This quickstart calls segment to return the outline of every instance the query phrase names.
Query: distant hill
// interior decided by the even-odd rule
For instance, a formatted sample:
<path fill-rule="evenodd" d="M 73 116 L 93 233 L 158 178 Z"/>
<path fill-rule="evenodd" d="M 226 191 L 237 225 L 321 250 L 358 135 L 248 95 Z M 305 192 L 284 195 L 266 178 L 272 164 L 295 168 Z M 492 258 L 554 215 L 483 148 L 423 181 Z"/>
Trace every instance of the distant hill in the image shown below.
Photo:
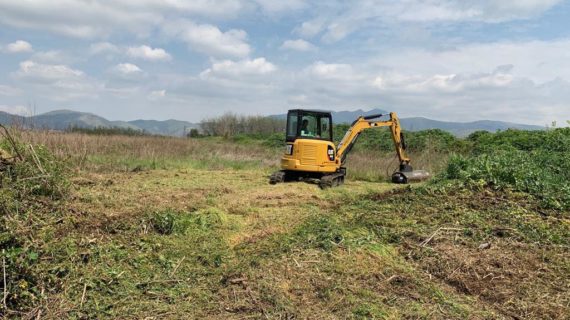
<path fill-rule="evenodd" d="M 193 128 L 198 128 L 198 125 L 188 122 L 176 120 L 168 120 L 164 121 L 150 120 L 118 121 L 111 121 L 99 116 L 93 114 L 68 110 L 59 110 L 29 117 L 25 117 L 9 114 L 4 112 L 0 112 L 0 123 L 7 125 L 17 124 L 25 127 L 42 128 L 56 130 L 65 130 L 71 127 L 88 128 L 94 128 L 98 127 L 109 128 L 128 128 L 147 132 L 153 134 L 171 136 L 182 136 Z"/>
<path fill-rule="evenodd" d="M 187 122 L 186 121 L 172 120 L 159 121 L 155 120 L 136 120 L 132 121 L 129 121 L 128 124 L 133 125 L 139 128 L 143 129 L 148 132 L 165 135 L 172 136 L 181 136 L 190 131 L 191 129 L 200 127 L 198 126 L 200 125 Z"/>
<path fill-rule="evenodd" d="M 414 117 L 412 118 L 405 118 L 401 119 L 402 127 L 406 130 L 413 131 L 417 131 L 429 129 L 441 129 L 450 132 L 459 137 L 464 137 L 473 132 L 482 130 L 491 132 L 495 132 L 498 130 L 517 129 L 522 130 L 544 130 L 546 127 L 531 125 L 521 124 L 499 121 L 483 120 L 471 122 L 449 122 L 433 120 L 421 117 Z"/>
<path fill-rule="evenodd" d="M 464 137 L 473 132 L 481 130 L 492 132 L 499 130 L 515 129 L 526 130 L 544 130 L 545 128 L 540 126 L 521 124 L 499 121 L 483 120 L 471 122 L 451 122 L 441 121 L 420 117 L 413 117 L 409 118 L 400 118 L 402 126 L 405 130 L 416 131 L 431 129 L 439 129 L 447 131 L 457 136 Z M 351 123 L 360 116 L 366 116 L 374 114 L 388 114 L 389 112 L 378 108 L 367 111 L 360 109 L 353 111 L 332 112 L 334 122 L 338 124 L 345 123 Z M 282 114 L 273 116 L 275 117 L 285 119 L 286 115 Z"/>
<path fill-rule="evenodd" d="M 57 130 L 64 130 L 71 127 L 90 128 L 100 127 L 113 128 L 127 128 L 144 131 L 153 134 L 169 136 L 182 136 L 194 128 L 199 128 L 199 124 L 176 120 L 167 120 L 163 121 L 151 120 L 117 121 L 111 121 L 93 114 L 68 110 L 58 110 L 30 117 L 19 116 L 0 111 L 0 124 L 17 124 L 27 127 L 43 128 Z M 470 122 L 447 122 L 418 117 L 401 118 L 403 129 L 411 131 L 417 131 L 429 129 L 441 129 L 462 137 L 466 136 L 475 131 L 482 130 L 493 132 L 500 130 L 512 129 L 531 130 L 543 130 L 545 127 L 497 121 L 485 120 Z M 351 123 L 361 115 L 384 114 L 389 112 L 379 109 L 374 109 L 366 111 L 360 109 L 353 111 L 332 112 L 335 123 Z M 286 118 L 285 114 L 271 116 L 282 120 Z"/>

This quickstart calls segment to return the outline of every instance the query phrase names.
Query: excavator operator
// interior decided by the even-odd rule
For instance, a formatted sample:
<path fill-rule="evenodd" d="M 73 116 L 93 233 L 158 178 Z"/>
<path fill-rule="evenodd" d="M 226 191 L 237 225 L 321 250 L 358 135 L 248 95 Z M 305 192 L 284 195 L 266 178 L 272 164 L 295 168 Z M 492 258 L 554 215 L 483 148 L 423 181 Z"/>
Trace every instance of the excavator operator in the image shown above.
<path fill-rule="evenodd" d="M 301 136 L 314 137 L 314 133 L 310 132 L 308 128 L 309 122 L 309 120 L 308 119 L 304 119 L 302 122 L 301 131 Z"/>

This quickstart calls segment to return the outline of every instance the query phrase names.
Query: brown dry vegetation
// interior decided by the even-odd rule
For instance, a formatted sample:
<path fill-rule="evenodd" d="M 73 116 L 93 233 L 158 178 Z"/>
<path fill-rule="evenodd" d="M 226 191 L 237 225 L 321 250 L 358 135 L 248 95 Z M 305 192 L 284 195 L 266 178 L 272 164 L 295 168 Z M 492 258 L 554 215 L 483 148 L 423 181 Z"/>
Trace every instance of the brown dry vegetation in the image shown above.
<path fill-rule="evenodd" d="M 187 163 L 181 164 L 181 161 L 191 162 L 197 165 L 209 166 L 222 168 L 226 164 L 233 162 L 245 164 L 249 163 L 260 164 L 266 166 L 275 165 L 279 160 L 275 151 L 258 145 L 244 145 L 236 144 L 220 139 L 188 139 L 153 136 L 123 136 L 119 135 L 111 136 L 93 135 L 78 133 L 66 133 L 50 131 L 21 131 L 18 138 L 27 143 L 46 146 L 58 156 L 64 159 L 70 159 L 72 164 L 78 169 L 101 171 L 108 170 L 125 170 L 134 169 L 128 165 L 161 167 L 181 165 L 186 167 Z"/>
<path fill-rule="evenodd" d="M 33 200 L 46 203 L 29 205 L 29 210 L 42 217 L 42 223 L 13 219 L 11 226 L 30 239 L 25 249 L 40 256 L 30 267 L 37 276 L 30 303 L 4 314 L 12 317 L 56 319 L 68 318 L 83 319 L 121 318 L 136 319 L 402 319 L 567 319 L 570 313 L 570 223 L 567 216 L 538 210 L 532 200 L 522 194 L 502 192 L 427 191 L 420 186 L 397 188 L 390 184 L 364 181 L 390 161 L 358 152 L 351 156 L 350 169 L 363 173 L 363 179 L 349 179 L 344 187 L 323 191 L 310 182 L 268 186 L 267 176 L 278 161 L 279 151 L 256 144 L 238 144 L 219 139 L 192 140 L 151 137 L 106 137 L 75 134 L 24 132 L 19 137 L 28 143 L 43 144 L 62 158 L 67 158 L 74 171 L 70 196 L 57 203 L 41 197 Z M 420 163 L 441 166 L 435 155 L 426 154 Z M 10 286 L 33 284 L 21 281 Z"/>
<path fill-rule="evenodd" d="M 190 139 L 150 136 L 106 136 L 77 133 L 65 133 L 50 131 L 23 131 L 18 134 L 22 140 L 28 143 L 46 146 L 61 158 L 70 159 L 75 169 L 93 171 L 126 171 L 138 168 L 178 168 L 192 165 L 199 168 L 250 167 L 277 168 L 282 149 L 265 147 L 255 140 L 242 143 L 235 143 L 230 140 L 220 138 Z M 364 150 L 355 152 L 349 155 L 347 164 L 349 176 L 354 179 L 368 181 L 376 181 L 387 180 L 398 166 L 396 154 Z M 410 153 L 414 167 L 437 173 L 446 164 L 447 154 L 428 152 Z"/>
<path fill-rule="evenodd" d="M 350 178 L 367 181 L 388 181 L 392 174 L 398 167 L 398 157 L 394 154 L 386 154 L 379 151 L 362 150 L 351 153 L 348 157 L 347 162 L 348 174 Z M 433 173 L 440 172 L 445 166 L 447 162 L 448 154 L 444 153 L 428 152 L 412 152 L 408 154 L 412 160 L 412 164 L 415 169 L 421 169 Z"/>

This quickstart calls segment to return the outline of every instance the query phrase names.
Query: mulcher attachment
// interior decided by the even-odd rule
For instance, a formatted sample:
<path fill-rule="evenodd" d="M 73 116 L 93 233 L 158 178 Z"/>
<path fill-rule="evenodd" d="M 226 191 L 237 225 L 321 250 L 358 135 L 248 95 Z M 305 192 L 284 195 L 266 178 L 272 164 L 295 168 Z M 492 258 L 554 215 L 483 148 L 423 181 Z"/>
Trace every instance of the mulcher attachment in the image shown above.
<path fill-rule="evenodd" d="M 418 182 L 426 180 L 430 178 L 429 172 L 422 170 L 413 170 L 412 166 L 405 163 L 400 165 L 400 170 L 396 172 L 392 175 L 392 182 L 398 184 L 405 184 L 413 182 Z"/>

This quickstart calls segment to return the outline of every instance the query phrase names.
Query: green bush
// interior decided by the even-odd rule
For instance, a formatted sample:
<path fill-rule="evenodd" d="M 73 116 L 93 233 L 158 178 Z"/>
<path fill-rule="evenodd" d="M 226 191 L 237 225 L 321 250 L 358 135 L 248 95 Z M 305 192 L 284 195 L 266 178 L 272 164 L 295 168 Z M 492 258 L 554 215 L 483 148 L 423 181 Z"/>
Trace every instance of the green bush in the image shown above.
<path fill-rule="evenodd" d="M 495 150 L 520 150 L 524 151 L 543 150 L 549 152 L 570 152 L 570 128 L 559 128 L 554 130 L 534 131 L 530 131 L 510 129 L 492 134 L 487 132 L 477 131 L 468 136 L 466 140 L 474 144 L 474 153 L 479 154 L 491 152 Z"/>
<path fill-rule="evenodd" d="M 200 138 L 204 136 L 199 132 L 199 130 L 195 128 L 193 128 L 187 133 L 187 137 L 190 138 Z"/>
<path fill-rule="evenodd" d="M 439 186 L 449 181 L 454 181 L 466 187 L 488 187 L 499 190 L 507 189 L 527 193 L 537 199 L 542 207 L 551 209 L 564 210 L 570 209 L 570 128 L 560 128 L 554 130 L 536 131 L 508 130 L 496 133 L 476 132 L 470 135 L 466 140 L 473 144 L 473 152 L 468 156 L 452 156 L 446 168 L 437 178 L 434 182 Z"/>
<path fill-rule="evenodd" d="M 415 152 L 429 150 L 436 152 L 463 152 L 468 149 L 469 142 L 458 138 L 446 131 L 438 129 L 429 129 L 431 130 L 413 131 L 408 131 L 404 132 L 405 139 L 409 151 Z M 354 150 L 375 150 L 385 152 L 394 152 L 394 146 L 390 130 L 387 128 L 378 128 L 380 129 L 366 130 L 361 134 L 357 143 Z M 351 126 L 343 124 L 335 126 L 334 133 L 334 139 L 337 144 L 344 136 L 346 132 Z"/>
<path fill-rule="evenodd" d="M 135 129 L 131 128 L 109 127 L 99 127 L 89 128 L 73 126 L 65 130 L 68 132 L 73 132 L 94 135 L 99 135 L 108 136 L 113 135 L 136 136 L 149 136 L 152 135 L 144 130 Z"/>

